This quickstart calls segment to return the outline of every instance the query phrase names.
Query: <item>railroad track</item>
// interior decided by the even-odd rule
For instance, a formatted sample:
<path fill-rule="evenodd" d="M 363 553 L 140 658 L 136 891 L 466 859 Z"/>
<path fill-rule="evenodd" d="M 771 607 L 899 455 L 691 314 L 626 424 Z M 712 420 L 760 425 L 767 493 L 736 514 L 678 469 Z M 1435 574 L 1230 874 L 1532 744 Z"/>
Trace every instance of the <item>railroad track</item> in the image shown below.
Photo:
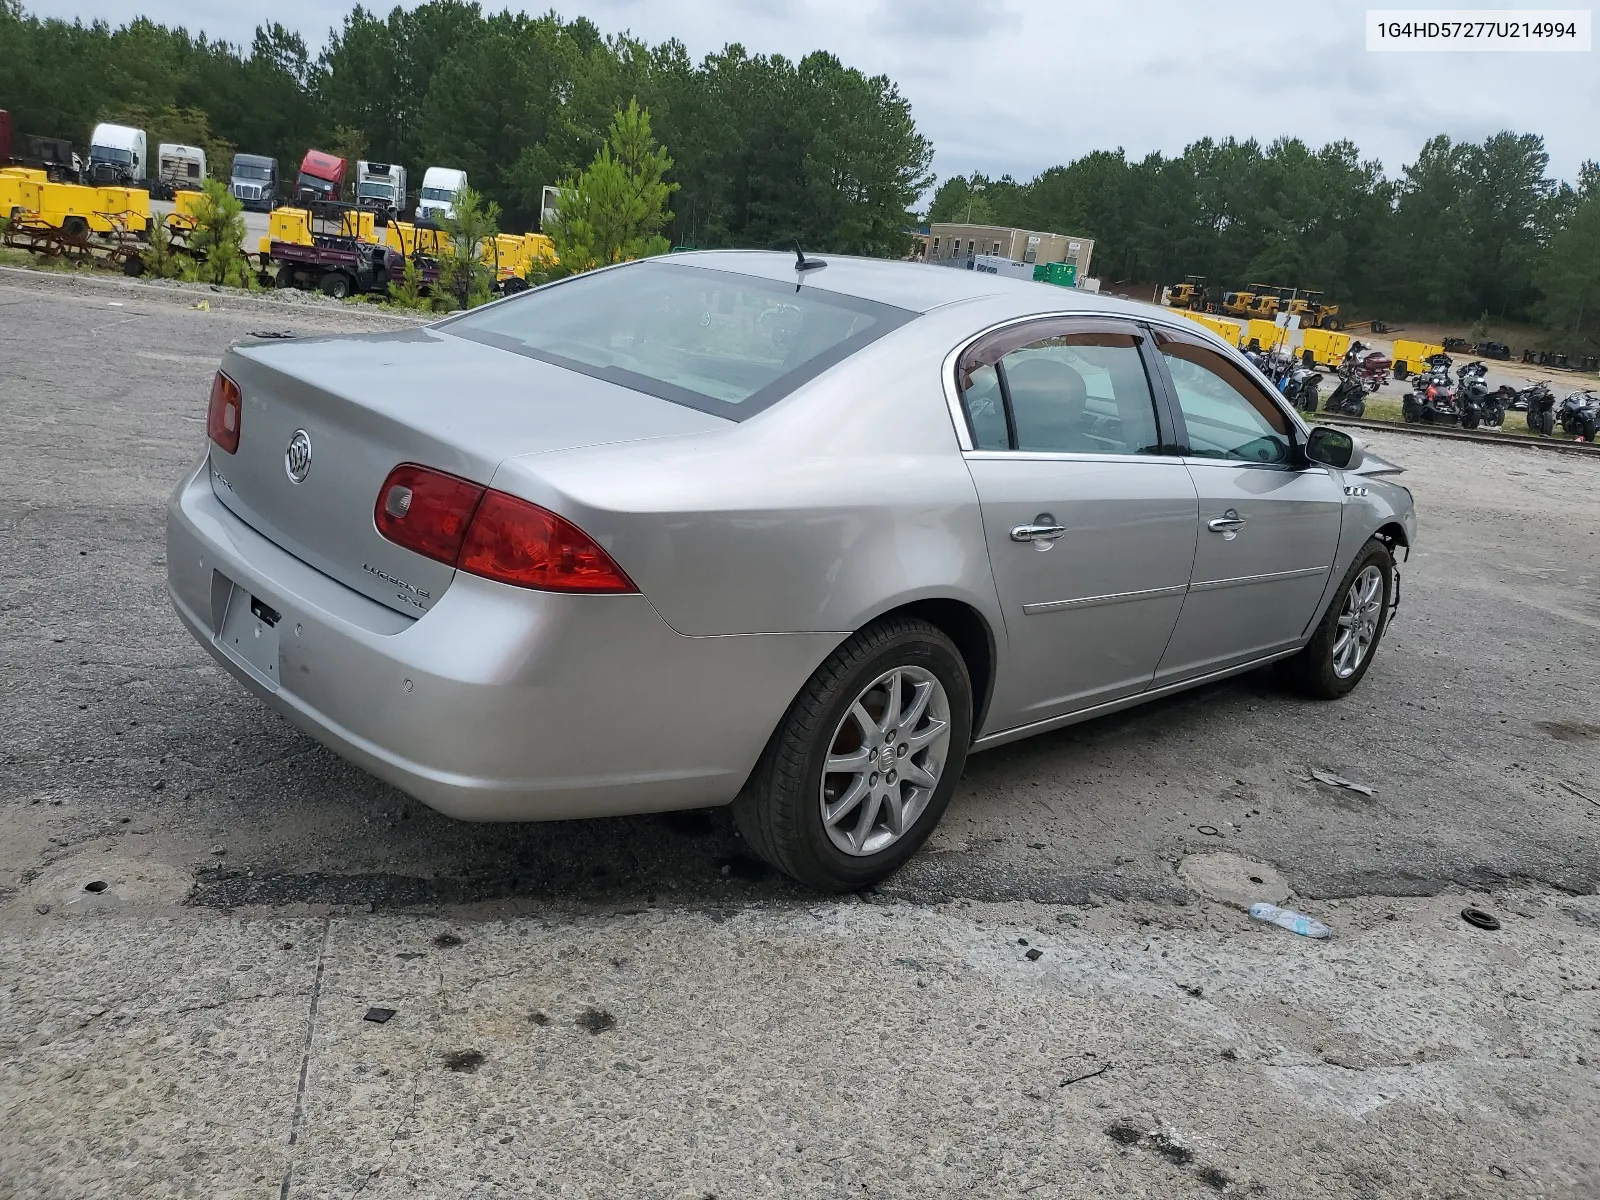
<path fill-rule="evenodd" d="M 1337 426 L 1345 426 L 1418 436 L 1471 441 L 1504 446 L 1528 447 L 1559 452 L 1593 455 L 1600 454 L 1600 445 L 1514 433 L 1488 433 L 1412 423 L 1379 421 L 1335 415 L 1330 416 L 1318 413 L 1319 423 Z"/>

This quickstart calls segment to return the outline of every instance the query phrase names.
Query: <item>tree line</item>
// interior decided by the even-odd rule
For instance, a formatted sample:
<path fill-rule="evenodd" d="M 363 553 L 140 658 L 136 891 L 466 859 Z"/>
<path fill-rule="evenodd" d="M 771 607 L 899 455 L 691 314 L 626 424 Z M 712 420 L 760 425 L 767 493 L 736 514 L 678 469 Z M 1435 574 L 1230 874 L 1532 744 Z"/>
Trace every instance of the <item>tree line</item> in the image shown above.
<path fill-rule="evenodd" d="M 570 180 L 602 154 L 616 114 L 636 100 L 670 159 L 671 217 L 659 232 L 670 244 L 772 246 L 797 238 L 810 249 L 878 255 L 905 254 L 912 207 L 931 184 L 931 147 L 893 81 L 853 70 L 825 51 L 792 60 L 731 45 L 696 62 L 675 39 L 654 46 L 625 35 L 606 36 L 588 19 L 489 12 L 462 0 L 435 0 L 384 15 L 357 7 L 313 56 L 300 35 L 277 24 L 259 26 L 248 48 L 137 18 L 124 26 L 39 19 L 14 0 L 0 0 L 0 107 L 12 111 L 17 132 L 65 137 L 82 146 L 95 122 L 118 119 L 148 129 L 152 140 L 200 143 L 220 169 L 234 150 L 274 155 L 290 176 L 307 146 L 405 164 L 459 166 L 511 229 L 534 227 L 543 186 Z M 1256 280 L 1319 289 L 1348 309 L 1398 319 L 1491 317 L 1542 322 L 1564 349 L 1600 342 L 1600 166 L 1586 164 L 1575 184 L 1552 179 L 1541 137 L 1505 132 L 1474 145 L 1436 136 L 1392 179 L 1347 140 L 1312 149 L 1299 140 L 1199 140 L 1175 156 L 1096 151 L 1026 180 L 952 177 L 936 189 L 929 218 L 980 220 L 1094 237 L 1096 272 L 1109 282 L 1170 283 L 1194 273 L 1231 288 Z"/>
<path fill-rule="evenodd" d="M 1330 300 L 1366 313 L 1411 319 L 1496 318 L 1542 322 L 1562 345 L 1593 345 L 1600 330 L 1600 164 L 1586 163 L 1575 186 L 1549 177 L 1549 156 L 1540 136 L 1501 132 L 1476 145 L 1432 137 L 1394 179 L 1345 140 L 1314 150 L 1294 137 L 1271 142 L 1201 139 L 1175 157 L 1154 153 L 1133 161 L 1120 150 L 1094 152 L 1023 181 L 979 177 L 946 179 L 934 195 L 931 220 L 987 222 L 1094 236 L 1096 272 L 1113 282 L 1174 283 L 1193 273 L 1232 289 L 1256 281 L 1324 290 Z"/>
<path fill-rule="evenodd" d="M 736 43 L 695 63 L 678 40 L 652 46 L 629 36 L 606 36 L 588 19 L 486 12 L 475 2 L 435 0 L 384 16 L 357 6 L 314 57 L 301 36 L 275 23 L 258 27 L 248 48 L 138 18 L 121 27 L 37 18 L 15 0 L 0 0 L 0 107 L 12 112 L 17 133 L 65 137 L 81 147 L 101 120 L 137 124 L 159 140 L 201 144 L 220 171 L 234 151 L 272 155 L 290 177 L 310 145 L 354 158 L 464 168 L 473 187 L 501 207 L 507 228 L 533 228 L 543 189 L 586 169 L 606 142 L 615 114 L 637 100 L 673 161 L 673 217 L 665 233 L 671 244 L 766 246 L 800 239 L 808 248 L 892 256 L 906 252 L 908 211 L 930 183 L 931 144 L 917 131 L 908 103 L 888 77 L 866 75 L 822 51 L 798 59 L 751 54 Z"/>

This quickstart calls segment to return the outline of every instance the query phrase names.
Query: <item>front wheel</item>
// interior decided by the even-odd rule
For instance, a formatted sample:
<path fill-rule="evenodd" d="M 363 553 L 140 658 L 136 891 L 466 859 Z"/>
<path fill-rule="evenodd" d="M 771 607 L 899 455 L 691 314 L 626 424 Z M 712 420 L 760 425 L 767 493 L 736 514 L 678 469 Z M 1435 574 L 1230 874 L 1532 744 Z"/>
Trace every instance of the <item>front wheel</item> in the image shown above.
<path fill-rule="evenodd" d="M 770 864 L 814 889 L 831 892 L 858 890 L 892 873 L 918 849 L 940 819 L 963 768 L 971 737 L 972 691 L 969 673 L 959 652 L 944 632 L 921 620 L 894 618 L 872 625 L 849 638 L 819 667 L 789 708 L 732 808 L 737 827 L 753 851 Z"/>
<path fill-rule="evenodd" d="M 1554 429 L 1554 416 L 1552 412 L 1546 411 L 1539 418 L 1537 427 L 1537 431 L 1545 436 L 1552 436 Z"/>
<path fill-rule="evenodd" d="M 1285 665 L 1293 685 L 1306 694 L 1319 699 L 1338 699 L 1354 689 L 1369 667 L 1384 632 L 1395 583 L 1394 561 L 1386 545 L 1375 538 L 1369 539 L 1342 580 L 1325 615 L 1308 645 Z"/>
<path fill-rule="evenodd" d="M 349 276 L 341 272 L 335 271 L 324 275 L 320 283 L 320 290 L 326 295 L 334 299 L 342 300 L 351 294 L 352 282 Z"/>

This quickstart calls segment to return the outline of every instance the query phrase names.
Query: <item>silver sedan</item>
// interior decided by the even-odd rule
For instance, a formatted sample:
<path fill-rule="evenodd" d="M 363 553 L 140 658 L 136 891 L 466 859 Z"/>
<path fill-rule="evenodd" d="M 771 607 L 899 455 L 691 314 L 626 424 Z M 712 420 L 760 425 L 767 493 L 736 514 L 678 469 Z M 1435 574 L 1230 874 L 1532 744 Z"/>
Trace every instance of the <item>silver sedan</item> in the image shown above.
<path fill-rule="evenodd" d="M 749 845 L 779 868 L 820 889 L 855 889 L 896 869 L 940 820 L 968 754 L 1279 660 L 1306 693 L 1331 699 L 1349 692 L 1367 671 L 1399 598 L 1395 556 L 1415 538 L 1410 494 L 1345 432 L 1306 425 L 1234 349 L 1166 310 L 996 276 L 915 264 L 728 251 L 674 255 L 585 274 L 414 331 L 235 345 L 212 386 L 206 449 L 170 500 L 169 591 L 182 621 L 228 672 L 317 740 L 433 807 L 462 819 L 518 822 L 729 804 Z"/>

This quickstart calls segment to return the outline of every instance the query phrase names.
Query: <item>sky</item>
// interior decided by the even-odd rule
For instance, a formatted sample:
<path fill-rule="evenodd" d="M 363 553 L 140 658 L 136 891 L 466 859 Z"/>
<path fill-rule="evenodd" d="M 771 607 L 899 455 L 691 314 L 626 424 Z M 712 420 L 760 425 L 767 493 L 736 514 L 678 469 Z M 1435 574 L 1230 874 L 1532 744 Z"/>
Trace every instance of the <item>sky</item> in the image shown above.
<path fill-rule="evenodd" d="M 887 74 L 910 100 L 919 129 L 933 142 L 938 179 L 978 172 L 1023 178 L 1096 149 L 1123 148 L 1134 159 L 1156 150 L 1172 155 L 1197 138 L 1297 136 L 1314 146 L 1347 137 L 1394 176 L 1435 133 L 1475 141 L 1502 129 L 1543 135 L 1556 177 L 1574 180 L 1581 162 L 1600 157 L 1600 50 L 1583 53 L 1372 53 L 1365 50 L 1364 2 L 1151 0 L 541 0 L 527 5 L 488 0 L 485 9 L 514 8 L 588 17 L 606 33 L 627 31 L 652 43 L 677 36 L 695 58 L 737 41 L 750 51 L 796 57 L 821 48 L 869 74 Z M 318 48 L 352 5 L 341 0 L 126 0 L 24 0 L 38 15 L 122 23 L 139 15 L 248 45 L 256 24 L 276 18 Z M 1563 0 L 1495 0 L 1503 8 L 1550 6 Z"/>

